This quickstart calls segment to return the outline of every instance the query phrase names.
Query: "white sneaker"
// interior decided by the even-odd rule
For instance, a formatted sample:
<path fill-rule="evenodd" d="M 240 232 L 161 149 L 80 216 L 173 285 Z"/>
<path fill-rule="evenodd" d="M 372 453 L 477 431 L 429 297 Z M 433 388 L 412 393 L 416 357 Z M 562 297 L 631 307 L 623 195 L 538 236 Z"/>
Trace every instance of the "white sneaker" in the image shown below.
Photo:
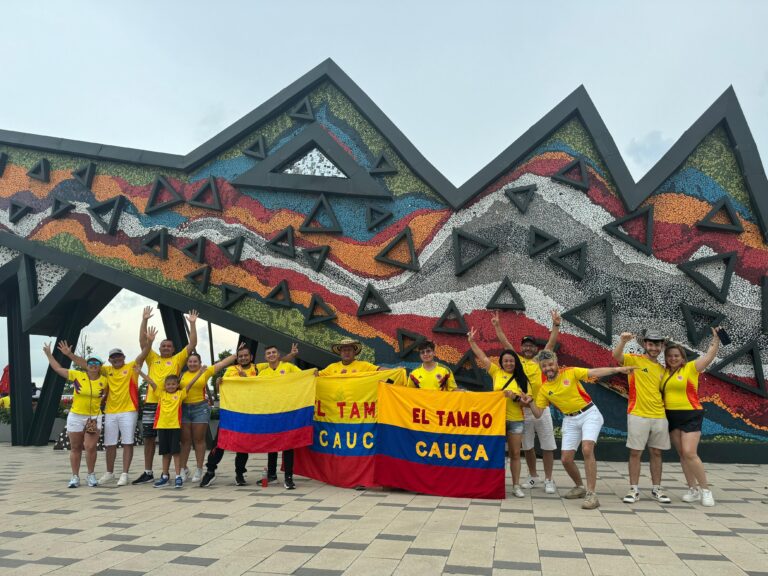
<path fill-rule="evenodd" d="M 201 468 L 197 468 L 192 478 L 192 482 L 196 483 L 200 482 L 201 479 L 203 474 L 203 470 Z"/>
<path fill-rule="evenodd" d="M 102 477 L 98 480 L 98 484 L 101 485 L 105 485 L 105 484 L 113 482 L 115 478 L 114 473 L 110 472 L 105 472 Z"/>
<path fill-rule="evenodd" d="M 512 488 L 512 494 L 516 497 L 520 498 L 524 498 L 525 494 L 522 489 L 520 485 L 514 485 Z"/>
<path fill-rule="evenodd" d="M 129 484 L 129 477 L 128 473 L 122 472 L 117 483 L 117 486 L 125 486 Z"/>
<path fill-rule="evenodd" d="M 78 475 L 72 475 L 68 485 L 68 488 L 75 488 L 79 487 L 80 483 L 80 480 Z"/>
<path fill-rule="evenodd" d="M 527 480 L 524 482 L 522 486 L 529 489 L 532 488 L 536 487 L 537 485 L 541 483 L 541 482 L 538 476 L 529 476 Z"/>
<path fill-rule="evenodd" d="M 640 498 L 639 491 L 635 491 L 631 489 L 630 489 L 627 494 L 622 500 L 625 503 L 631 504 L 632 503 L 636 503 Z"/>
<path fill-rule="evenodd" d="M 183 481 L 188 479 L 189 473 L 189 469 L 187 468 L 182 468 L 180 471 L 180 477 L 181 477 Z"/>
<path fill-rule="evenodd" d="M 89 487 L 97 487 L 99 483 L 95 474 L 96 473 L 89 473 L 87 476 L 87 483 Z"/>
<path fill-rule="evenodd" d="M 555 494 L 557 493 L 556 486 L 553 480 L 551 480 L 545 479 L 544 484 L 544 490 L 546 494 Z"/>
<path fill-rule="evenodd" d="M 690 487 L 687 493 L 686 493 L 681 497 L 682 501 L 688 503 L 692 503 L 701 501 L 701 493 L 698 488 Z"/>
<path fill-rule="evenodd" d="M 706 507 L 711 507 L 715 505 L 715 501 L 713 496 L 711 490 L 702 489 L 701 492 L 701 504 Z"/>

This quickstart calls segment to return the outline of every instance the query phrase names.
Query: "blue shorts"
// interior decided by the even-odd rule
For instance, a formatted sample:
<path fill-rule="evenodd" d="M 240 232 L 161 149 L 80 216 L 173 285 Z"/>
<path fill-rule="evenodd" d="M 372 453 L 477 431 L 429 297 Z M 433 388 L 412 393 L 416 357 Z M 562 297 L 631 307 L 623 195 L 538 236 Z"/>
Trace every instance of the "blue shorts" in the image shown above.
<path fill-rule="evenodd" d="M 182 404 L 182 423 L 203 424 L 209 423 L 211 411 L 211 409 L 207 401 L 204 401 L 196 403 Z"/>
<path fill-rule="evenodd" d="M 509 421 L 505 421 L 506 429 L 507 434 L 511 433 L 516 434 L 522 434 L 524 430 L 524 421 Z"/>

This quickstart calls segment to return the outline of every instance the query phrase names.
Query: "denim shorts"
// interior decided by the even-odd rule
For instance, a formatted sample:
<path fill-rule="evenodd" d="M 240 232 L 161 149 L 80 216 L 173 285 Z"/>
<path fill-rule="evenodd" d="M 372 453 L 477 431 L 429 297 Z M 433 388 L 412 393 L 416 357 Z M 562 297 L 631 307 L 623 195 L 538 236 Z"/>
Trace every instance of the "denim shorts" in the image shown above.
<path fill-rule="evenodd" d="M 524 430 L 524 421 L 510 421 L 505 421 L 506 429 L 506 433 L 522 434 Z"/>
<path fill-rule="evenodd" d="M 182 423 L 205 424 L 209 423 L 211 411 L 211 409 L 207 401 L 204 401 L 196 403 L 182 404 Z"/>

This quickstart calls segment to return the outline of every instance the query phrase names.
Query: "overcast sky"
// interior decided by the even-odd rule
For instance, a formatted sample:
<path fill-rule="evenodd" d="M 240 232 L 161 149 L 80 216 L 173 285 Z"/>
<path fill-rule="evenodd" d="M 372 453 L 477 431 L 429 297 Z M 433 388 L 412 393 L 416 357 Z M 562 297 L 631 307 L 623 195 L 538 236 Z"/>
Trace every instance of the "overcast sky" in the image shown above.
<path fill-rule="evenodd" d="M 203 143 L 328 57 L 333 58 L 438 169 L 457 186 L 465 182 L 580 84 L 584 84 L 637 181 L 728 86 L 733 85 L 764 161 L 768 158 L 768 38 L 768 1 L 625 2 L 608 1 L 484 2 L 418 1 L 350 2 L 177 2 L 163 1 L 98 2 L 3 0 L 0 18 L 0 125 L 2 129 L 181 154 Z M 142 301 L 131 294 L 116 302 L 92 330 L 115 338 L 116 331 L 129 330 L 131 343 Z M 7 358 L 4 328 L 0 332 L 0 364 Z M 42 365 L 36 357 L 32 374 L 41 382 Z"/>

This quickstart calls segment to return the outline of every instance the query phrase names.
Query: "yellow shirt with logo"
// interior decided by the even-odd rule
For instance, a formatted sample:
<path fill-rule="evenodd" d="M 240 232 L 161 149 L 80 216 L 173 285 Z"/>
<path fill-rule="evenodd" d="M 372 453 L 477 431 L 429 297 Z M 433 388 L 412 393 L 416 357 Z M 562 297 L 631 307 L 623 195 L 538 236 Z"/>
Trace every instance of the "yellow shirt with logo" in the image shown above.
<path fill-rule="evenodd" d="M 546 408 L 551 404 L 565 414 L 570 414 L 581 410 L 591 402 L 591 398 L 580 382 L 588 378 L 588 369 L 577 367 L 571 368 L 561 368 L 554 380 L 544 380 L 535 398 L 536 405 L 540 408 Z"/>
<path fill-rule="evenodd" d="M 660 389 L 664 373 L 664 366 L 641 355 L 629 354 L 623 354 L 623 366 L 634 366 L 638 368 L 628 375 L 629 389 L 629 395 L 627 413 L 640 417 L 651 418 L 666 418 L 665 409 Z"/>
<path fill-rule="evenodd" d="M 210 366 L 205 371 L 197 380 L 192 387 L 188 390 L 187 395 L 183 402 L 185 404 L 192 404 L 206 401 L 206 386 L 208 381 L 215 373 L 214 367 Z M 181 375 L 180 382 L 180 388 L 186 390 L 189 383 L 199 372 L 199 370 L 193 373 L 186 371 Z"/>
<path fill-rule="evenodd" d="M 139 406 L 138 377 L 135 368 L 136 368 L 135 361 L 125 363 L 121 368 L 115 368 L 110 365 L 106 365 L 102 366 L 101 371 L 102 376 L 106 378 L 108 390 L 105 412 L 107 414 L 137 411 Z"/>
<path fill-rule="evenodd" d="M 169 375 L 180 375 L 188 357 L 188 351 L 186 347 L 180 352 L 169 358 L 163 358 L 153 350 L 150 351 L 145 361 L 147 366 L 147 375 L 156 383 L 158 391 L 164 388 L 165 378 Z M 150 386 L 147 391 L 146 403 L 157 403 L 157 394 Z"/>
<path fill-rule="evenodd" d="M 519 395 L 523 394 L 513 375 L 505 371 L 496 364 L 491 363 L 487 370 L 493 381 L 493 391 L 504 390 L 510 390 Z M 521 405 L 510 398 L 506 398 L 506 421 L 523 421 L 524 417 Z M 513 379 L 506 385 L 510 378 Z"/>
<path fill-rule="evenodd" d="M 340 361 L 329 365 L 318 373 L 319 376 L 332 376 L 351 373 L 362 372 L 372 372 L 378 370 L 378 366 L 368 362 L 359 360 L 355 360 L 346 365 Z"/>
<path fill-rule="evenodd" d="M 457 385 L 451 370 L 445 366 L 439 364 L 431 371 L 427 371 L 422 365 L 411 372 L 407 381 L 407 386 L 430 390 L 452 391 L 457 389 Z"/>
<path fill-rule="evenodd" d="M 703 408 L 699 400 L 698 392 L 699 380 L 699 373 L 696 369 L 695 365 L 695 361 L 690 361 L 670 375 L 670 371 L 667 369 L 664 374 L 663 383 L 663 397 L 666 410 L 702 410 Z"/>
<path fill-rule="evenodd" d="M 273 376 L 278 376 L 301 371 L 302 370 L 293 364 L 286 362 L 280 362 L 273 370 L 268 363 L 260 363 L 256 365 L 258 371 L 258 375 L 266 377 Z"/>
<path fill-rule="evenodd" d="M 106 378 L 102 376 L 95 380 L 90 380 L 87 373 L 79 370 L 70 369 L 68 372 L 68 380 L 72 382 L 74 387 L 72 404 L 70 410 L 72 412 L 79 415 L 92 416 L 96 416 L 100 414 L 100 406 L 107 384 Z"/>
<path fill-rule="evenodd" d="M 257 376 L 259 372 L 255 364 L 250 364 L 246 369 L 238 365 L 231 366 L 226 369 L 224 373 L 223 377 L 227 378 L 238 377 L 252 377 Z M 240 371 L 244 372 L 245 376 L 241 376 Z"/>
<path fill-rule="evenodd" d="M 180 388 L 172 393 L 158 387 L 156 391 L 156 395 L 158 399 L 158 404 L 155 415 L 154 426 L 155 429 L 174 429 L 181 428 L 182 408 L 183 401 L 187 394 L 185 390 Z"/>

